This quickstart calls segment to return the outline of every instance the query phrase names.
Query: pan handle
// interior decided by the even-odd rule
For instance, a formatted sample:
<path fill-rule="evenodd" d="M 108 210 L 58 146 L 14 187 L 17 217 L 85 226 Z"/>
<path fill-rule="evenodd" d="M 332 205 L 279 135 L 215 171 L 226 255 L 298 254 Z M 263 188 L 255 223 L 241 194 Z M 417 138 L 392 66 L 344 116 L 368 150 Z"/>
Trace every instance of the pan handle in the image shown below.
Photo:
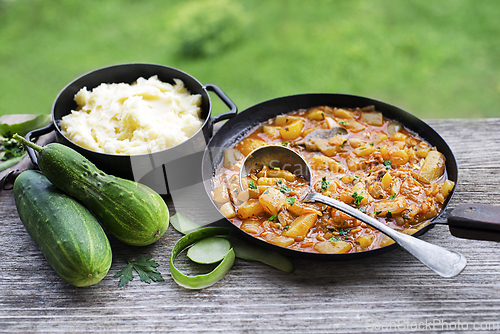
<path fill-rule="evenodd" d="M 208 84 L 204 87 L 209 91 L 211 91 L 215 93 L 224 103 L 230 110 L 231 111 L 214 116 L 212 122 L 214 124 L 220 121 L 230 119 L 237 115 L 238 110 L 237 107 L 231 100 L 218 86 L 212 84 Z"/>
<path fill-rule="evenodd" d="M 26 140 L 31 141 L 43 135 L 47 134 L 55 129 L 55 125 L 52 121 L 50 124 L 45 127 L 28 132 L 25 137 Z M 38 168 L 37 161 L 37 157 L 35 151 L 31 148 L 27 147 L 27 152 L 33 165 Z"/>
<path fill-rule="evenodd" d="M 461 204 L 451 211 L 448 217 L 448 223 L 451 234 L 457 237 L 461 238 L 477 240 L 500 241 L 500 206 L 483 204 L 476 204 Z"/>

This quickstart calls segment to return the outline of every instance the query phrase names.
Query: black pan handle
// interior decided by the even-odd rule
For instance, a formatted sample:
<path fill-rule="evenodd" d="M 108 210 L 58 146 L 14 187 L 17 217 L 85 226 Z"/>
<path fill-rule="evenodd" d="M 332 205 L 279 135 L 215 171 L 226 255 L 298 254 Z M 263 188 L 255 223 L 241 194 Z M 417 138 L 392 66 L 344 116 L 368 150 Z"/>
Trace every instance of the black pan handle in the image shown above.
<path fill-rule="evenodd" d="M 220 121 L 230 119 L 237 115 L 238 110 L 237 107 L 231 100 L 218 86 L 212 84 L 208 84 L 204 87 L 209 91 L 211 91 L 215 93 L 224 103 L 230 110 L 228 112 L 217 115 L 213 117 L 212 124 L 214 124 Z"/>
<path fill-rule="evenodd" d="M 500 241 L 500 206 L 483 204 L 461 204 L 451 211 L 448 217 L 448 223 L 451 234 L 457 237 L 461 238 L 479 240 Z"/>
<path fill-rule="evenodd" d="M 34 138 L 35 139 L 52 131 L 55 130 L 55 126 L 53 122 L 50 123 L 50 124 L 45 127 L 31 131 L 26 134 L 25 139 L 31 142 Z M 28 147 L 27 148 L 27 152 L 33 165 L 38 168 L 37 161 L 37 157 L 35 152 L 32 148 Z"/>

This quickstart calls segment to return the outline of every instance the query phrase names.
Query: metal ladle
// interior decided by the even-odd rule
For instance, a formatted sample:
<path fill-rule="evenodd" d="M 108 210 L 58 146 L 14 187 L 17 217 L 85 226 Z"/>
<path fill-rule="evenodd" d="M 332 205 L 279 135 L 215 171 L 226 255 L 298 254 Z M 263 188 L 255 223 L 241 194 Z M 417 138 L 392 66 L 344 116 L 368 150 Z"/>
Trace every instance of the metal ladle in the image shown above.
<path fill-rule="evenodd" d="M 341 211 L 353 217 L 378 230 L 391 238 L 399 245 L 432 270 L 443 277 L 453 277 L 459 274 L 466 266 L 466 258 L 461 254 L 455 251 L 448 250 L 439 246 L 431 244 L 415 237 L 401 233 L 393 229 L 373 218 L 350 206 L 342 202 L 318 193 L 309 192 L 303 200 L 322 203 Z M 305 178 L 308 181 L 310 189 L 312 174 L 309 166 L 304 158 L 289 148 L 282 146 L 271 145 L 258 148 L 249 154 L 243 162 L 240 172 L 240 181 L 253 171 L 262 169 L 264 165 L 272 168 L 276 167 L 287 170 L 298 176 Z"/>

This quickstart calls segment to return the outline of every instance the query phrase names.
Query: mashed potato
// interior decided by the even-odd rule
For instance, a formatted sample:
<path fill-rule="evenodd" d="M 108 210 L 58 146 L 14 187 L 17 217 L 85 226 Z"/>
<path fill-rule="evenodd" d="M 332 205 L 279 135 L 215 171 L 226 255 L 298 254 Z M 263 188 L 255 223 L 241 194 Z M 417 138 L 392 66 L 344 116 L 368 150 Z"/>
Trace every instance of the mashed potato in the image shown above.
<path fill-rule="evenodd" d="M 201 116 L 201 95 L 191 95 L 180 79 L 174 79 L 174 85 L 162 82 L 155 75 L 148 79 L 140 78 L 134 83 L 130 85 L 124 83 L 102 84 L 89 92 L 85 86 L 74 96 L 78 108 L 62 118 L 60 125 L 63 134 L 73 142 L 85 148 L 95 151 L 110 154 L 120 154 L 131 155 L 151 153 L 172 147 L 181 143 L 196 133 L 204 125 Z"/>

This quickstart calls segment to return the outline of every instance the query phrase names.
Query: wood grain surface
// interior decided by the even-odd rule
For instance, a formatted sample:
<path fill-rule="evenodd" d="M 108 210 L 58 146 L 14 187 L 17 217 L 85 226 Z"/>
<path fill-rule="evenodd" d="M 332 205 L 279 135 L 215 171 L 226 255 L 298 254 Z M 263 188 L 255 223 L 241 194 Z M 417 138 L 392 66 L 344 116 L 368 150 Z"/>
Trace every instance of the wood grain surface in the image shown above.
<path fill-rule="evenodd" d="M 47 263 L 25 230 L 18 216 L 11 191 L 0 191 L 0 333 L 50 332 L 54 333 L 125 332 L 198 333 L 397 333 L 412 332 L 421 333 L 500 333 L 500 243 L 453 238 L 446 225 L 437 225 L 421 237 L 429 242 L 459 251 L 467 257 L 468 265 L 458 277 L 447 279 L 439 277 L 401 249 L 356 261 L 330 262 L 295 259 L 296 269 L 291 275 L 258 263 L 237 259 L 229 273 L 218 283 L 204 290 L 192 291 L 179 287 L 170 277 L 168 262 L 171 249 L 181 235 L 171 228 L 156 244 L 142 248 L 126 246 L 111 237 L 113 260 L 111 270 L 102 282 L 89 288 L 75 288 L 62 281 Z M 431 120 L 427 121 L 451 146 L 459 167 L 459 180 L 456 192 L 446 212 L 440 219 L 444 224 L 448 212 L 459 203 L 500 204 L 500 119 L 476 120 Z M 136 278 L 124 287 L 118 288 L 118 279 L 113 277 L 129 260 L 150 254 L 160 264 L 158 268 L 165 278 L 164 282 L 145 284 Z M 173 205 L 169 202 L 172 213 L 193 210 L 191 205 Z"/>

